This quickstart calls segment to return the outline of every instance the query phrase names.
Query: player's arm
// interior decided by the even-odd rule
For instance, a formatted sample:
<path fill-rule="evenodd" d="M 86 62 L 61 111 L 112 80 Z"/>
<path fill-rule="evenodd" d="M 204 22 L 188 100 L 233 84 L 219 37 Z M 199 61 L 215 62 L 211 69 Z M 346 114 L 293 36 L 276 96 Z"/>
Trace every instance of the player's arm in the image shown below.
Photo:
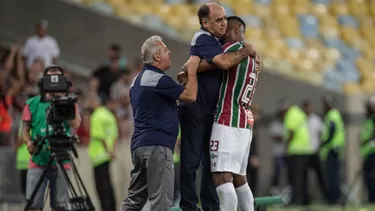
<path fill-rule="evenodd" d="M 218 43 L 218 42 L 209 35 L 205 34 L 201 34 L 200 36 L 193 38 L 191 45 L 191 54 L 198 56 L 202 59 L 205 59 L 209 63 L 214 65 L 222 70 L 226 70 L 238 64 L 249 55 L 255 56 L 255 50 L 250 44 L 245 44 L 245 47 L 239 50 L 232 52 L 223 53 L 222 47 Z M 198 68 L 202 71 L 202 67 Z"/>
<path fill-rule="evenodd" d="M 212 59 L 212 63 L 214 64 L 221 69 L 225 70 L 235 66 L 237 65 L 243 60 L 249 56 L 253 56 L 255 55 L 255 51 L 254 47 L 248 44 L 245 44 L 244 48 L 242 48 L 233 52 L 229 52 L 229 51 L 225 53 L 219 54 Z"/>
<path fill-rule="evenodd" d="M 202 59 L 199 64 L 197 71 L 198 72 L 203 72 L 209 70 L 211 70 L 217 68 L 214 64 L 211 64 L 204 59 Z"/>
<path fill-rule="evenodd" d="M 201 61 L 201 62 L 198 68 L 198 72 L 209 70 L 217 67 L 223 70 L 227 70 L 234 66 L 238 65 L 242 60 L 251 55 L 255 56 L 256 53 L 254 48 L 250 44 L 245 44 L 245 48 L 242 48 L 242 44 L 240 42 L 236 42 L 226 46 L 223 53 L 223 49 L 221 47 L 219 48 L 217 44 L 212 38 L 205 35 L 201 35 L 197 40 L 197 44 L 199 47 L 200 42 L 204 41 L 204 45 L 202 44 L 200 48 L 203 49 L 198 51 L 207 56 L 201 56 L 205 59 Z"/>

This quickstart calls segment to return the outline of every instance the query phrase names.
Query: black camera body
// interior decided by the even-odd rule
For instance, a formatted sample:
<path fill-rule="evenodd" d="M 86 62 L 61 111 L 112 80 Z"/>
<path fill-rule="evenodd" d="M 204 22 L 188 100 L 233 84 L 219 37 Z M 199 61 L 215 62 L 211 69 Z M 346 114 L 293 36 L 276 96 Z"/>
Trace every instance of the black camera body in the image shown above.
<path fill-rule="evenodd" d="M 67 95 L 69 96 L 55 97 L 51 100 L 51 106 L 47 114 L 48 123 L 52 125 L 63 122 L 64 121 L 71 120 L 75 119 L 76 113 L 76 107 L 75 105 L 77 101 L 76 95 L 72 94 Z"/>
<path fill-rule="evenodd" d="M 54 133 L 48 133 L 48 128 L 46 137 L 40 139 L 48 140 L 52 151 L 59 149 L 63 149 L 67 150 L 72 149 L 73 144 L 79 140 L 74 136 L 66 135 L 66 130 L 65 126 L 68 120 L 75 120 L 76 114 L 76 106 L 77 98 L 73 93 L 69 93 L 69 90 L 72 84 L 64 75 L 63 70 L 57 66 L 53 66 L 46 69 L 43 76 L 40 80 L 38 84 L 40 92 L 42 102 L 49 102 L 52 104 L 47 108 L 46 115 L 46 120 L 48 127 L 52 127 Z M 47 74 L 52 71 L 55 72 L 60 72 L 56 74 Z"/>

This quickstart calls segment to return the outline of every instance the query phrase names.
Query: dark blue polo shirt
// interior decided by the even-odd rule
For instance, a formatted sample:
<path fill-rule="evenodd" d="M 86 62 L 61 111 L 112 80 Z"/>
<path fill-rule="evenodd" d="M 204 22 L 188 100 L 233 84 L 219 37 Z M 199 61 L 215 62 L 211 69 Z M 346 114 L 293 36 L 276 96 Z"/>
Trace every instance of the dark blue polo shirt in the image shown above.
<path fill-rule="evenodd" d="M 161 70 L 151 65 L 144 65 L 143 69 L 133 81 L 130 90 L 130 98 L 133 111 L 134 125 L 134 131 L 131 142 L 131 151 L 142 146 L 158 145 L 167 147 L 174 150 L 175 143 L 177 138 L 179 127 L 178 113 L 176 101 L 184 90 L 183 86 L 178 84 Z"/>
<path fill-rule="evenodd" d="M 209 70 L 204 72 L 198 73 L 197 77 L 198 81 L 198 92 L 197 101 L 187 106 L 191 106 L 208 113 L 213 114 L 216 108 L 217 103 L 222 80 L 222 70 L 218 69 Z M 191 45 L 191 55 L 195 55 L 201 57 L 199 58 L 204 59 L 211 63 L 213 58 L 223 52 L 219 39 L 204 29 L 203 28 L 196 32 L 192 40 Z"/>

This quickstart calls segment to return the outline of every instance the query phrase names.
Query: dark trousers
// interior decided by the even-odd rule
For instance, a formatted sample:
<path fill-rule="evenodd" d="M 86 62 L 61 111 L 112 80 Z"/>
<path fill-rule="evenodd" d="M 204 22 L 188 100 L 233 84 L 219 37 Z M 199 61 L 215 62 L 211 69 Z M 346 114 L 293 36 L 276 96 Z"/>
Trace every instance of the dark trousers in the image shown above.
<path fill-rule="evenodd" d="M 295 205 L 308 205 L 309 203 L 308 191 L 307 178 L 307 170 L 308 168 L 310 155 L 290 155 L 287 157 L 288 173 L 288 178 L 292 191 L 292 196 L 290 204 Z"/>
<path fill-rule="evenodd" d="M 18 171 L 20 172 L 20 181 L 21 189 L 23 196 L 27 197 L 26 196 L 26 186 L 27 182 L 26 184 L 27 180 L 27 168 L 26 170 L 22 170 Z"/>
<path fill-rule="evenodd" d="M 116 204 L 113 187 L 112 186 L 110 176 L 110 162 L 106 162 L 104 163 L 99 165 L 95 167 L 94 168 L 94 176 L 97 192 L 100 202 L 102 211 L 116 211 Z"/>
<path fill-rule="evenodd" d="M 318 181 L 317 181 L 322 194 L 327 201 L 328 199 L 327 191 L 325 183 L 325 178 L 323 174 L 321 162 L 319 153 L 316 153 L 314 154 L 310 156 L 309 165 L 309 169 L 311 169 L 316 172 L 315 173 Z"/>
<path fill-rule="evenodd" d="M 371 203 L 375 203 L 375 154 L 369 154 L 365 159 L 363 165 L 363 175 L 364 183 L 367 189 L 368 198 L 368 202 Z"/>
<path fill-rule="evenodd" d="M 285 157 L 282 155 L 278 155 L 280 156 L 275 156 L 273 160 L 274 160 L 273 164 L 273 168 L 272 185 L 274 187 L 278 187 L 280 183 L 280 181 L 282 174 L 283 168 L 285 165 Z"/>
<path fill-rule="evenodd" d="M 254 197 L 258 196 L 257 195 L 257 190 L 258 174 L 258 170 L 259 169 L 255 168 L 249 164 L 248 163 L 246 176 L 247 178 L 248 184 L 252 192 Z"/>
<path fill-rule="evenodd" d="M 198 199 L 195 187 L 196 173 L 202 161 L 202 172 L 200 196 L 202 207 L 204 211 L 219 211 L 219 202 L 215 187 L 212 180 L 212 176 L 210 166 L 209 145 L 213 121 L 213 115 L 205 115 L 198 111 L 192 111 L 191 108 L 181 107 L 180 112 L 181 140 L 181 172 L 180 181 L 181 195 L 180 208 L 185 211 L 198 211 L 197 205 Z"/>
<path fill-rule="evenodd" d="M 173 201 L 175 202 L 180 199 L 180 162 L 176 163 L 174 163 L 174 171 L 175 175 L 174 186 L 174 197 Z"/>
<path fill-rule="evenodd" d="M 340 197 L 340 165 L 338 152 L 336 150 L 333 150 L 329 151 L 328 156 L 326 162 L 327 182 L 327 184 L 328 202 L 331 204 L 337 204 Z"/>

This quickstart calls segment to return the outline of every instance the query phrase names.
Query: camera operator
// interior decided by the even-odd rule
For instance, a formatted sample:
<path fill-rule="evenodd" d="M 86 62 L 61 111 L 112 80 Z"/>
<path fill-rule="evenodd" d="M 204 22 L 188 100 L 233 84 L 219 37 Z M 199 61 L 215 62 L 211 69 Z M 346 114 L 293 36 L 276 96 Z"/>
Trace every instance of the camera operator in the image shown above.
<path fill-rule="evenodd" d="M 42 174 L 45 167 L 46 167 L 51 156 L 48 140 L 41 143 L 42 145 L 36 155 L 36 145 L 35 145 L 38 136 L 43 137 L 54 132 L 52 126 L 47 124 L 47 109 L 51 106 L 51 101 L 54 96 L 62 97 L 66 95 L 65 93 L 45 93 L 44 96 L 38 95 L 29 99 L 25 105 L 22 118 L 23 122 L 23 128 L 22 137 L 32 157 L 28 166 L 26 196 L 28 200 L 36 187 L 38 181 Z M 29 210 L 42 210 L 44 206 L 44 196 L 47 185 L 47 180 L 49 181 L 50 195 L 50 206 L 54 211 L 65 210 L 69 200 L 68 190 L 65 184 L 64 178 L 62 174 L 58 172 L 55 161 L 53 161 L 53 168 L 50 169 L 45 180 L 40 187 Z M 68 121 L 64 121 L 65 134 L 69 136 L 71 128 L 78 128 L 81 120 L 78 111 L 78 107 L 76 104 L 75 108 L 76 112 L 75 119 Z M 45 70 L 44 76 L 49 75 L 63 76 L 63 70 L 58 67 L 51 67 Z M 71 167 L 69 161 L 63 161 L 64 169 L 70 174 Z"/>

